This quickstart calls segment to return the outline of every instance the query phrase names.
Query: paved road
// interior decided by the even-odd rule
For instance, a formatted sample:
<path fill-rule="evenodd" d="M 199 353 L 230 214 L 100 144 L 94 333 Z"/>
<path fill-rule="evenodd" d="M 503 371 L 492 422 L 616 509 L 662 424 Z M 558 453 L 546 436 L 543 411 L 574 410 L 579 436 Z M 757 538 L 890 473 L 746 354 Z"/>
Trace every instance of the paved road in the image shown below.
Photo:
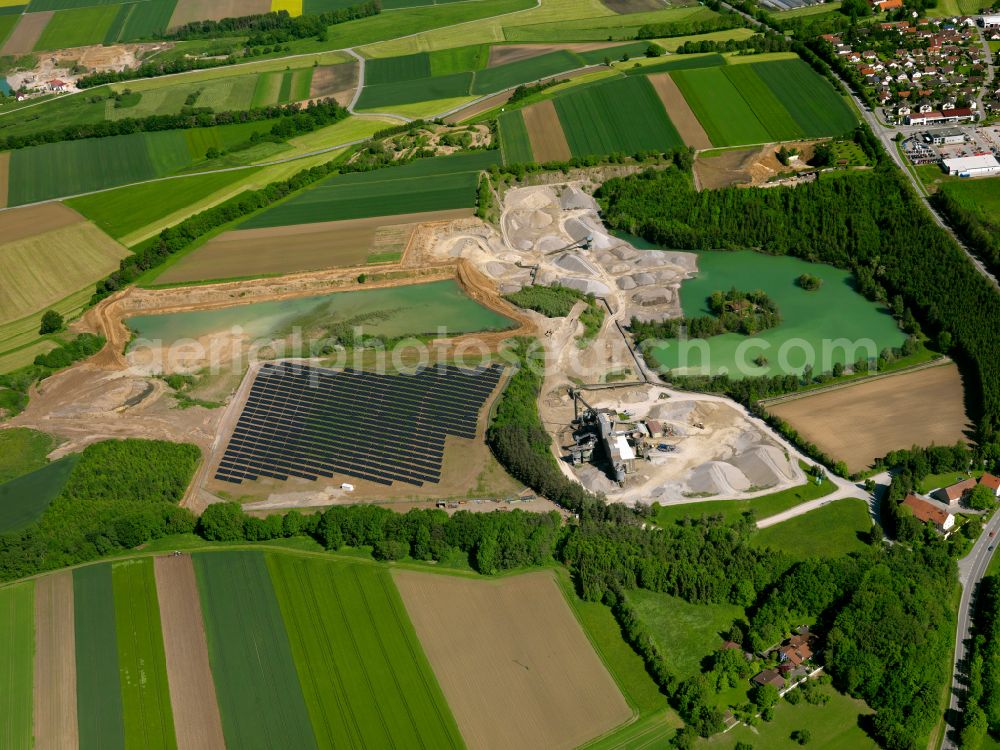
<path fill-rule="evenodd" d="M 955 741 L 956 728 L 953 724 L 960 715 L 960 701 L 963 691 L 960 685 L 960 675 L 964 674 L 967 644 L 971 638 L 972 601 L 977 588 L 985 574 L 994 553 L 994 544 L 1000 542 L 1000 536 L 991 539 L 990 532 L 1000 533 L 1000 513 L 996 513 L 992 519 L 984 526 L 983 532 L 968 555 L 959 561 L 959 581 L 962 588 L 962 593 L 959 608 L 949 709 L 946 716 L 947 724 L 946 735 L 942 744 L 942 750 L 957 750 L 958 745 Z"/>

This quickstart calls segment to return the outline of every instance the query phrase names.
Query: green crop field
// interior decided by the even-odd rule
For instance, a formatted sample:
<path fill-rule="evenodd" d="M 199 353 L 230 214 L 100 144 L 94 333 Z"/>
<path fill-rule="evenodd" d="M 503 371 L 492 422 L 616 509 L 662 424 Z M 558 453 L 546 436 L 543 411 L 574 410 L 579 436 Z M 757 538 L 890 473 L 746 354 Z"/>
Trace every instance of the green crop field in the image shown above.
<path fill-rule="evenodd" d="M 11 750 L 31 750 L 33 735 L 33 669 L 34 645 L 34 582 L 28 582 L 0 588 L 0 747 Z"/>
<path fill-rule="evenodd" d="M 126 42 L 155 36 L 164 32 L 167 28 L 171 16 L 177 4 L 177 0 L 159 0 L 155 2 L 149 1 L 128 3 L 119 7 L 118 14 L 104 39 L 105 43 Z"/>
<path fill-rule="evenodd" d="M 180 131 L 162 131 L 55 143 L 16 150 L 11 154 L 9 172 L 9 205 L 17 205 L 77 194 L 160 177 L 187 166 L 191 161 L 184 133 Z"/>
<path fill-rule="evenodd" d="M 116 6 L 130 0 L 29 0 L 28 12 L 55 11 L 88 7 L 93 6 Z"/>
<path fill-rule="evenodd" d="M 271 72 L 262 74 L 257 78 L 251 102 L 251 107 L 256 108 L 268 106 L 278 102 L 283 76 L 282 72 Z"/>
<path fill-rule="evenodd" d="M 119 10 L 115 5 L 82 8 L 57 12 L 48 23 L 35 46 L 35 50 L 54 50 L 102 43 L 109 29 L 114 22 Z"/>
<path fill-rule="evenodd" d="M 498 118 L 498 131 L 504 163 L 509 164 L 533 162 L 534 158 L 522 112 L 517 110 L 504 113 Z"/>
<path fill-rule="evenodd" d="M 564 50 L 554 52 L 527 59 L 477 71 L 472 86 L 471 93 L 478 95 L 487 94 L 577 68 L 584 67 L 585 63 L 577 54 Z"/>
<path fill-rule="evenodd" d="M 374 747 L 460 749 L 464 742 L 428 663 L 387 568 L 354 565 L 269 554 L 268 561 L 319 748 Z"/>
<path fill-rule="evenodd" d="M 546 23 L 525 22 L 517 25 L 504 25 L 504 35 L 508 42 L 554 42 L 559 41 L 572 42 L 618 40 L 631 40 L 636 38 L 641 27 L 646 24 L 684 22 L 710 19 L 717 14 L 702 6 L 690 6 L 623 15 L 614 14 L 586 17 L 570 17 L 565 20 L 553 19 Z"/>
<path fill-rule="evenodd" d="M 749 105 L 720 67 L 676 71 L 671 74 L 689 104 L 714 145 L 719 146 L 764 143 L 771 140 L 770 134 Z"/>
<path fill-rule="evenodd" d="M 490 49 L 488 45 L 477 44 L 434 51 L 429 54 L 430 66 L 430 76 L 441 76 L 466 71 L 474 71 L 484 68 L 487 63 Z"/>
<path fill-rule="evenodd" d="M 771 139 L 777 141 L 802 138 L 805 134 L 803 130 L 770 88 L 758 74 L 759 65 L 734 65 L 720 68 L 766 129 Z"/>
<path fill-rule="evenodd" d="M 69 200 L 66 204 L 97 224 L 100 228 L 113 237 L 119 239 L 183 208 L 196 203 L 257 171 L 252 169 L 193 176 L 121 188 Z"/>
<path fill-rule="evenodd" d="M 29 526 L 38 519 L 63 488 L 78 457 L 78 453 L 53 462 L 32 472 L 0 484 L 0 534 L 21 530 Z"/>
<path fill-rule="evenodd" d="M 807 137 L 835 136 L 847 133 L 857 125 L 857 118 L 845 100 L 828 81 L 822 78 L 802 60 L 781 60 L 751 65 L 753 69 L 769 87 L 799 125 Z"/>
<path fill-rule="evenodd" d="M 81 747 L 101 748 L 105 750 L 124 750 L 124 739 L 117 639 L 116 634 L 114 591 L 110 564 L 80 568 L 73 571 L 77 681 L 78 728 Z"/>
<path fill-rule="evenodd" d="M 752 542 L 755 546 L 771 548 L 782 551 L 798 559 L 821 556 L 831 558 L 867 548 L 866 538 L 872 524 L 866 501 L 854 498 L 846 498 L 762 530 L 753 537 Z"/>
<path fill-rule="evenodd" d="M 616 152 L 632 153 L 642 150 L 662 150 L 683 146 L 683 142 L 669 118 L 661 101 L 647 79 L 640 77 L 630 77 L 575 90 L 556 98 L 554 102 L 566 139 L 574 156 L 601 155 Z"/>
<path fill-rule="evenodd" d="M 226 741 L 229 746 L 247 749 L 285 747 L 308 750 L 317 746 L 279 606 L 263 555 L 258 553 L 227 552 L 195 555 L 195 560 L 212 669 Z"/>
<path fill-rule="evenodd" d="M 115 600 L 115 617 L 118 647 L 125 741 L 127 747 L 170 750 L 176 745 L 158 603 L 152 559 L 146 558 L 112 565 L 112 577 Z"/>
<path fill-rule="evenodd" d="M 536 7 L 536 0 L 479 0 L 467 2 L 457 2 L 384 13 L 376 17 L 360 19 L 330 27 L 327 41 L 323 43 L 323 48 L 338 48 L 355 47 L 417 34 L 426 31 L 443 27 L 449 27 L 479 19 L 488 19 L 495 16 Z M 419 43 L 417 37 L 412 37 L 414 47 Z M 462 46 L 461 42 L 443 46 Z M 420 51 L 414 48 L 404 52 Z M 388 56 L 395 53 L 387 53 L 379 56 Z M 459 31 L 468 31 L 468 26 Z"/>
<path fill-rule="evenodd" d="M 431 77 L 432 73 L 429 53 L 424 52 L 404 56 L 384 58 L 377 58 L 367 61 L 365 68 L 365 85 L 380 85 Z M 462 72 L 466 69 L 462 68 L 453 72 Z"/>
<path fill-rule="evenodd" d="M 0 14 L 0 46 L 4 43 L 19 20 L 20 16 L 16 14 Z"/>
<path fill-rule="evenodd" d="M 473 72 L 462 72 L 449 75 L 406 80 L 374 85 L 366 85 L 356 105 L 358 109 L 372 110 L 382 107 L 452 98 L 468 95 L 472 82 Z"/>
<path fill-rule="evenodd" d="M 400 167 L 390 167 L 374 171 L 334 176 L 280 204 L 252 217 L 240 225 L 241 229 L 283 226 L 315 222 L 441 210 L 474 206 L 478 171 L 498 163 L 499 151 L 483 151 L 470 154 L 419 160 Z"/>

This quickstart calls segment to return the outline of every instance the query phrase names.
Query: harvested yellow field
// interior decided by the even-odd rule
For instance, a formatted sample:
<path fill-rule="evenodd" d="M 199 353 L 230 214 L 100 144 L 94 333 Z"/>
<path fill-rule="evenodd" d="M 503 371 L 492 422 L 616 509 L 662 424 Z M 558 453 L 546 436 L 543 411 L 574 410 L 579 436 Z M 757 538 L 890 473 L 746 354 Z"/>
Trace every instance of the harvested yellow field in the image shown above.
<path fill-rule="evenodd" d="M 17 320 L 58 302 L 84 287 L 92 284 L 118 267 L 120 260 L 128 254 L 127 250 L 89 222 L 71 225 L 5 243 L 0 245 L 0 278 L 4 279 L 5 294 L 0 297 L 0 323 Z"/>
<path fill-rule="evenodd" d="M 833 458 L 844 461 L 852 472 L 863 470 L 888 452 L 913 446 L 952 445 L 965 438 L 965 431 L 971 425 L 965 412 L 962 382 L 957 366 L 950 363 L 861 382 L 766 406 L 769 412 L 789 423 L 803 438 L 815 444 Z"/>
<path fill-rule="evenodd" d="M 275 12 L 284 10 L 294 17 L 301 16 L 303 12 L 303 0 L 272 0 L 271 5 L 271 10 Z"/>
<path fill-rule="evenodd" d="M 426 653 L 470 750 L 553 750 L 574 748 L 628 720 L 633 714 L 572 613 L 551 571 L 539 572 L 497 580 L 473 579 L 398 570 L 392 574 Z"/>

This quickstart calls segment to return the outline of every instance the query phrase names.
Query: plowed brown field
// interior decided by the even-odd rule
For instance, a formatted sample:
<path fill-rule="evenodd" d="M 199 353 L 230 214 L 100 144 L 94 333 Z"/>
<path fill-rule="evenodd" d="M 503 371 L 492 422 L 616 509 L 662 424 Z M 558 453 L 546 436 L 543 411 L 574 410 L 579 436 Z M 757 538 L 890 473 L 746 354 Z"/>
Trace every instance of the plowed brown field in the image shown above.
<path fill-rule="evenodd" d="M 846 462 L 851 471 L 861 471 L 892 450 L 908 448 L 912 446 L 951 445 L 964 438 L 964 432 L 969 425 L 964 407 L 962 381 L 956 365 L 947 364 L 863 382 L 812 395 L 792 399 L 767 407 L 768 411 L 789 423 L 801 436 L 835 458 Z"/>
<path fill-rule="evenodd" d="M 211 20 L 220 20 L 226 18 L 235 18 L 268 13 L 271 9 L 271 0 L 178 0 L 177 4 L 171 17 L 168 28 L 172 29 L 194 21 Z"/>
<path fill-rule="evenodd" d="M 668 73 L 649 76 L 649 79 L 668 113 L 670 119 L 673 123 L 685 144 L 699 150 L 712 148 L 712 143 L 678 87 Z"/>
<path fill-rule="evenodd" d="M 85 218 L 62 203 L 47 203 L 41 205 L 18 208 L 0 212 L 0 243 L 9 243 L 75 224 L 84 222 Z"/>
<path fill-rule="evenodd" d="M 159 557 L 153 560 L 160 610 L 169 686 L 174 719 L 178 750 L 223 750 L 225 745 L 213 679 L 210 668 L 198 590 L 192 560 L 189 555 Z"/>
<path fill-rule="evenodd" d="M 552 100 L 545 100 L 536 104 L 530 105 L 523 110 L 523 117 L 534 156 L 537 162 L 558 161 L 564 161 L 571 158 L 571 152 Z"/>
<path fill-rule="evenodd" d="M 358 64 L 352 62 L 315 68 L 311 82 L 310 98 L 323 98 L 332 97 L 345 106 L 350 102 L 358 81 Z"/>
<path fill-rule="evenodd" d="M 53 10 L 44 12 L 28 13 L 21 16 L 17 24 L 5 42 L 0 50 L 0 55 L 11 55 L 18 56 L 30 53 L 34 48 L 45 28 L 54 14 Z"/>
<path fill-rule="evenodd" d="M 35 750 L 71 750 L 79 745 L 77 718 L 75 631 L 73 585 L 72 572 L 66 571 L 37 579 L 35 594 L 34 723 Z"/>
<path fill-rule="evenodd" d="M 551 750 L 574 748 L 628 720 L 633 714 L 573 615 L 551 572 L 538 572 L 495 581 L 480 580 L 397 570 L 393 575 L 419 637 L 470 750 L 492 749 Z"/>
<path fill-rule="evenodd" d="M 411 233 L 418 223 L 445 221 L 468 217 L 473 214 L 472 208 L 446 211 L 410 214 L 226 232 L 179 261 L 157 278 L 157 283 L 174 283 L 300 272 L 330 268 L 363 265 L 374 249 L 376 232 L 381 226 L 411 224 Z"/>

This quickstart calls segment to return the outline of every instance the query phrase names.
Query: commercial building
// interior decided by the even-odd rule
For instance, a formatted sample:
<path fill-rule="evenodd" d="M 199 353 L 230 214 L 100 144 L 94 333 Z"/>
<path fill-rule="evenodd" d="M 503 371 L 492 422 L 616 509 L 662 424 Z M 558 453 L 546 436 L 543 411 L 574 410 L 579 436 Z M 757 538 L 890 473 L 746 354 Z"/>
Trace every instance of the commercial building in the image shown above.
<path fill-rule="evenodd" d="M 959 128 L 952 127 L 950 128 L 943 128 L 932 130 L 928 130 L 924 138 L 937 145 L 951 145 L 964 143 L 965 139 L 965 133 Z"/>
<path fill-rule="evenodd" d="M 978 156 L 943 159 L 942 164 L 946 172 L 950 175 L 956 175 L 962 177 L 976 177 L 1000 173 L 1000 162 L 992 155 L 978 155 Z"/>
<path fill-rule="evenodd" d="M 934 111 L 908 114 L 905 118 L 905 124 L 918 126 L 920 125 L 956 123 L 966 121 L 974 121 L 976 118 L 976 112 L 970 108 L 954 108 L 943 111 Z"/>

